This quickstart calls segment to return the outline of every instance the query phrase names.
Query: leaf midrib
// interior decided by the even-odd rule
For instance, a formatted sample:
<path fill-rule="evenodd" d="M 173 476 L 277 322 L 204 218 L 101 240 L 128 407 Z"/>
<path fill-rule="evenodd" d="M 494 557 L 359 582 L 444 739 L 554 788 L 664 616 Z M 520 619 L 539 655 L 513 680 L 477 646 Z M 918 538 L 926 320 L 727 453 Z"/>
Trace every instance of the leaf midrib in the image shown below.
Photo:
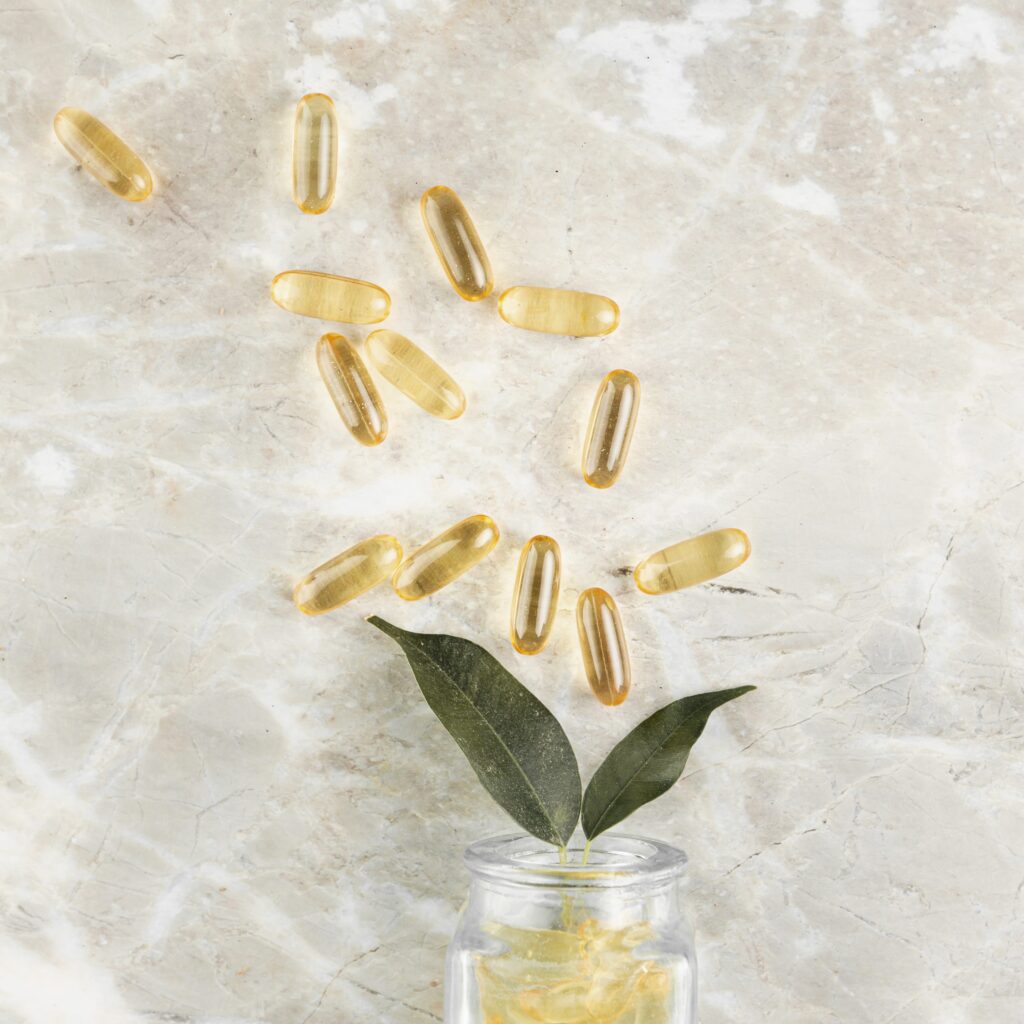
<path fill-rule="evenodd" d="M 548 815 L 543 799 L 522 767 L 518 759 L 479 708 L 470 700 L 448 672 L 423 646 L 416 644 L 418 649 L 450 682 L 459 695 L 484 723 L 510 758 L 533 795 L 544 819 L 551 828 L 553 834 L 562 842 L 561 832 Z"/>

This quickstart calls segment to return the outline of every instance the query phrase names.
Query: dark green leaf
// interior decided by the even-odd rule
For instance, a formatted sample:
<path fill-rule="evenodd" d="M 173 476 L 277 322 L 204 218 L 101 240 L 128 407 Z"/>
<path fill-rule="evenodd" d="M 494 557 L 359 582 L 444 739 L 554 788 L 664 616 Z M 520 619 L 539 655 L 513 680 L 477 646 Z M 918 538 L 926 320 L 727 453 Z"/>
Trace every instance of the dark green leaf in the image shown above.
<path fill-rule="evenodd" d="M 427 703 L 459 745 L 486 790 L 521 827 L 546 842 L 561 846 L 567 844 L 578 822 L 581 800 L 581 783 L 576 759 L 566 734 L 551 712 L 488 652 L 466 639 L 444 634 L 420 634 L 403 630 L 373 615 L 368 621 L 395 640 L 403 649 Z"/>
<path fill-rule="evenodd" d="M 750 685 L 686 697 L 672 702 L 645 719 L 614 747 L 588 784 L 583 801 L 583 829 L 588 839 L 592 839 L 624 819 L 635 810 L 666 792 L 681 776 L 691 749 L 703 731 L 712 712 L 721 705 L 756 688 Z"/>

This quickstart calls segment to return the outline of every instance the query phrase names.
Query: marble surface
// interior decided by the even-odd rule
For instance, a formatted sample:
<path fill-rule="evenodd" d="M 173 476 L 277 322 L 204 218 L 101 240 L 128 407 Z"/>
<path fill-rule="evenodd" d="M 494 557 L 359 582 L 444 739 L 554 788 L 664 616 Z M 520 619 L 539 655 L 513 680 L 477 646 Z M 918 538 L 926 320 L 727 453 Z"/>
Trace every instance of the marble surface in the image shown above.
<path fill-rule="evenodd" d="M 671 697 L 752 682 L 760 689 L 713 720 L 684 784 L 629 825 L 687 848 L 693 863 L 687 901 L 702 955 L 702 1024 L 986 1024 L 1024 1019 L 1022 723 L 1024 330 L 1021 271 L 1023 15 L 1015 0 L 777 0 L 564 4 L 443 0 L 205 3 L 33 0 L 0 9 L 2 285 L 3 579 L 0 697 L 0 1019 L 6 1024 L 316 1024 L 439 1020 L 444 949 L 466 886 L 461 847 L 507 827 L 420 699 L 402 658 L 364 616 L 478 638 L 563 717 L 588 771 L 629 726 Z M 394 297 L 390 326 L 422 342 L 462 382 L 471 404 L 460 422 L 433 421 L 382 382 L 392 433 L 380 449 L 360 449 L 343 430 L 313 367 L 319 322 L 286 315 L 267 298 L 271 276 L 295 266 L 378 280 Z M 504 529 L 498 552 L 469 576 L 429 600 L 407 606 L 382 588 L 330 616 L 307 620 L 289 602 L 295 577 L 359 538 L 385 529 L 415 545 L 461 516 L 487 511 Z M 419 223 L 418 195 L 437 182 L 462 192 L 488 247 L 499 285 L 533 283 L 609 292 L 623 306 L 622 328 L 606 339 L 576 340 L 518 332 L 499 321 L 494 302 L 462 303 L 447 286 Z M 139 149 L 159 180 L 154 198 L 137 207 L 118 202 L 72 164 L 51 133 L 50 118 L 65 103 L 89 108 Z M 658 599 L 638 594 L 625 571 L 651 549 L 719 524 L 748 530 L 755 554 L 721 583 Z M 323 218 L 299 215 L 288 194 L 290 127 L 295 100 L 314 89 L 337 99 L 344 135 L 337 203 Z M 629 466 L 611 492 L 588 490 L 576 465 L 595 384 L 617 365 L 636 371 L 646 387 Z M 537 531 L 562 541 L 566 581 L 552 645 L 534 660 L 513 655 L 505 633 L 517 547 Z M 594 584 L 617 596 L 631 641 L 636 691 L 621 709 L 605 710 L 586 691 L 572 624 L 575 595 Z"/>

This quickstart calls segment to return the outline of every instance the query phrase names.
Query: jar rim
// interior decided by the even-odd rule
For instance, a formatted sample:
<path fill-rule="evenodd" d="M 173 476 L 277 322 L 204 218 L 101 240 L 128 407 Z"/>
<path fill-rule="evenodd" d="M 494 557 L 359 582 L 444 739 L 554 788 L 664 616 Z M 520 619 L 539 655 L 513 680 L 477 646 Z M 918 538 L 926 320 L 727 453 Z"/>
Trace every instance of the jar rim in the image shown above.
<path fill-rule="evenodd" d="M 566 863 L 558 863 L 554 846 L 524 833 L 501 835 L 472 843 L 465 849 L 464 860 L 472 875 L 508 884 L 532 887 L 583 888 L 604 888 L 640 885 L 648 886 L 677 879 L 685 870 L 688 860 L 684 852 L 666 843 L 642 837 L 611 832 L 597 837 L 592 844 L 587 864 L 582 864 L 583 845 L 571 843 L 568 848 L 569 857 Z"/>

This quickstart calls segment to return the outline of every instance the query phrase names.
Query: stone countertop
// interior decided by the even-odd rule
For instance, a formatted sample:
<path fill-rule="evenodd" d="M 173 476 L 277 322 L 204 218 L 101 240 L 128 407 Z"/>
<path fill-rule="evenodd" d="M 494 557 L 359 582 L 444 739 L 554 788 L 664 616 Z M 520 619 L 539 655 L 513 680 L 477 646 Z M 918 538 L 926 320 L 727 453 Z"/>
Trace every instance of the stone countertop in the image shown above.
<path fill-rule="evenodd" d="M 693 861 L 687 903 L 701 951 L 702 1024 L 987 1024 L 1023 1016 L 1022 815 L 1024 299 L 1021 287 L 1023 16 L 1015 1 L 786 0 L 563 4 L 412 0 L 376 3 L 42 0 L 1 10 L 0 208 L 3 213 L 3 624 L 0 685 L 0 1019 L 6 1024 L 423 1023 L 441 1016 L 443 955 L 467 882 L 458 857 L 466 842 L 508 828 L 419 696 L 402 657 L 363 617 L 478 638 L 561 715 L 588 771 L 630 726 L 670 697 L 753 682 L 759 690 L 716 716 L 691 761 L 688 781 L 628 825 L 685 847 Z M 423 343 L 465 387 L 470 408 L 459 422 L 432 420 L 382 382 L 392 433 L 381 448 L 361 449 L 342 428 L 314 368 L 314 342 L 327 325 L 281 312 L 267 297 L 272 275 L 294 266 L 377 280 L 393 294 L 392 327 Z M 419 193 L 440 182 L 463 194 L 490 253 L 499 287 L 526 282 L 610 293 L 623 307 L 622 327 L 606 339 L 577 340 L 519 332 L 449 290 L 418 220 Z M 416 605 L 381 589 L 328 616 L 303 618 L 289 600 L 297 576 L 365 535 L 389 530 L 411 546 L 475 512 L 489 512 L 504 530 L 498 552 L 462 581 Z M 52 135 L 51 116 L 65 103 L 90 109 L 137 148 L 159 179 L 155 196 L 138 207 L 117 201 L 74 165 Z M 610 492 L 587 489 L 576 468 L 589 405 L 600 376 L 619 365 L 638 373 L 645 390 L 629 466 Z M 637 593 L 626 570 L 654 548 L 726 524 L 751 534 L 751 561 L 722 581 L 659 599 Z M 343 129 L 338 199 L 325 217 L 301 216 L 288 192 L 294 101 L 310 90 L 335 97 Z M 615 594 L 631 641 L 635 692 L 621 709 L 599 707 L 584 684 L 572 618 L 576 595 L 592 584 Z M 533 660 L 514 655 L 505 634 L 518 546 L 540 531 L 562 542 L 565 585 L 552 644 Z"/>

